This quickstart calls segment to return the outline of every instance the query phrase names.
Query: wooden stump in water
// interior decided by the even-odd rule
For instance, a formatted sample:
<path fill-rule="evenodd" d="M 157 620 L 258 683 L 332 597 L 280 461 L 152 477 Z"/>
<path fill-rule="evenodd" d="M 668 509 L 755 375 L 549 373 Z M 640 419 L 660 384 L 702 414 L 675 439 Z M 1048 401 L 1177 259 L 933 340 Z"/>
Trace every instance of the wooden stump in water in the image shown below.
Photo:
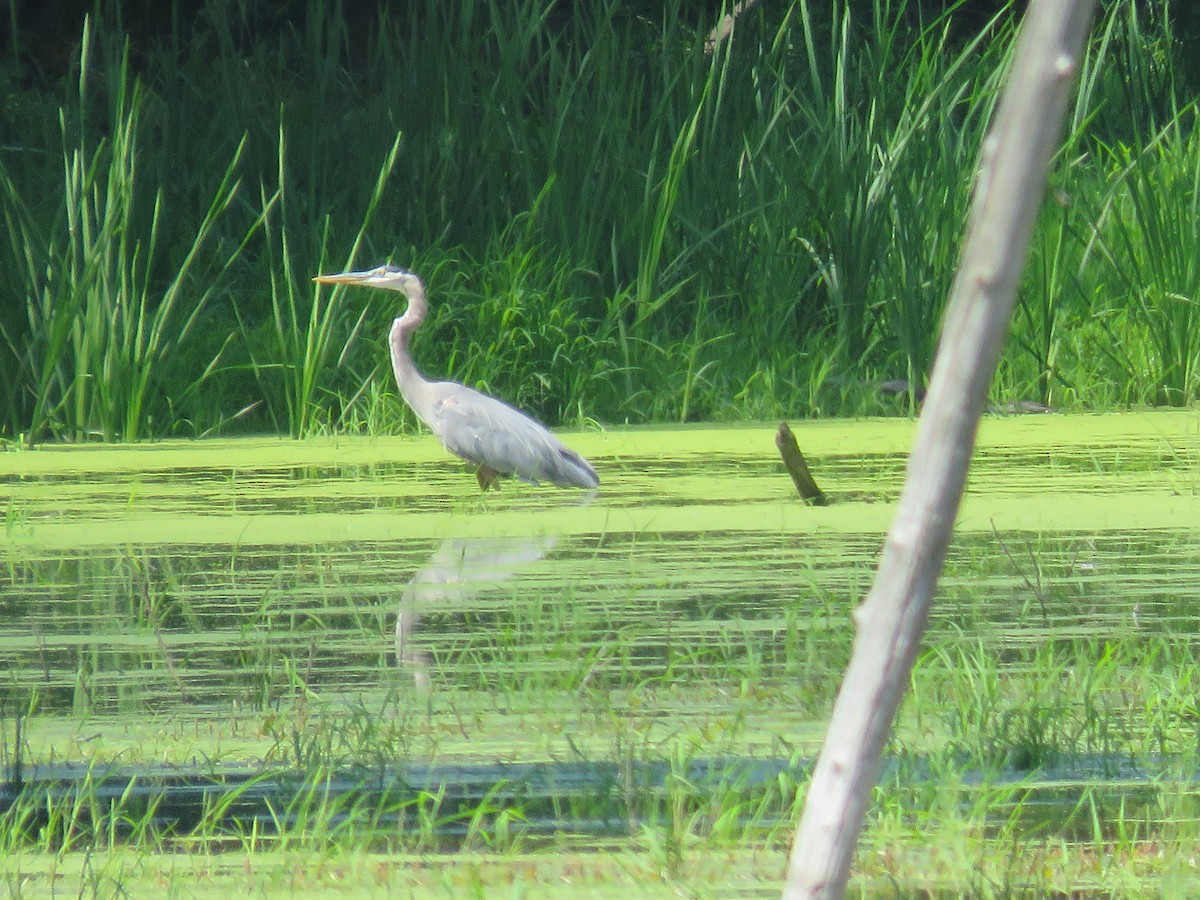
<path fill-rule="evenodd" d="M 786 422 L 781 422 L 775 438 L 776 445 L 786 468 L 803 500 L 813 505 L 824 506 L 829 504 L 829 500 L 813 479 L 793 433 Z"/>

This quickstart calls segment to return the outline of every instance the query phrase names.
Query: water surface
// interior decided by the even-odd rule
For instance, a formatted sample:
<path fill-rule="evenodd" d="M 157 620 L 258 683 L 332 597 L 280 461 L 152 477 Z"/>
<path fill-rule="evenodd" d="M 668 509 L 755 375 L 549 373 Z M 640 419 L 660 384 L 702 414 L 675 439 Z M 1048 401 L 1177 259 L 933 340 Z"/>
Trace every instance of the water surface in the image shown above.
<path fill-rule="evenodd" d="M 853 637 L 852 611 L 868 589 L 901 484 L 914 423 L 903 420 L 800 422 L 793 429 L 832 507 L 801 505 L 774 451 L 772 425 L 569 434 L 566 441 L 593 461 L 603 481 L 596 495 L 512 483 L 482 497 L 471 474 L 429 438 L 203 441 L 124 446 L 48 447 L 0 454 L 0 556 L 5 562 L 0 600 L 0 696 L 8 709 L 34 707 L 26 734 L 33 759 L 261 759 L 294 752 L 295 732 L 356 718 L 394 725 L 385 751 L 409 758 L 523 762 L 617 756 L 635 744 L 646 756 L 682 742 L 706 751 L 783 757 L 816 749 Z M 941 686 L 958 659 L 989 660 L 1015 686 L 1055 642 L 1121 639 L 1127 645 L 1196 636 L 1199 417 L 1193 411 L 995 419 L 985 421 L 922 665 Z M 949 709 L 904 716 L 896 736 L 906 750 L 925 753 L 969 726 Z M 1113 713 L 1135 733 L 1147 714 L 1131 701 Z"/>

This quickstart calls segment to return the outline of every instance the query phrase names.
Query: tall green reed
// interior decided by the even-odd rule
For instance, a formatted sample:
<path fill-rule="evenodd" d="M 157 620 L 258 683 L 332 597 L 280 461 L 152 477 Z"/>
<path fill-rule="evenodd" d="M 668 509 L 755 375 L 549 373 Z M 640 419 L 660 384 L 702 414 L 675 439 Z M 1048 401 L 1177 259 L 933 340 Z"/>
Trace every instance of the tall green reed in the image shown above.
<path fill-rule="evenodd" d="M 590 278 L 537 241 L 537 220 L 542 210 L 536 205 L 528 215 L 519 216 L 498 236 L 481 261 L 465 259 L 456 271 L 447 266 L 439 276 L 442 298 L 434 312 L 428 335 L 421 342 L 422 348 L 437 348 L 437 370 L 505 398 L 547 421 L 573 420 L 580 425 L 589 418 L 591 400 L 612 390 L 612 333 L 609 326 L 590 317 L 580 295 L 580 284 Z"/>
<path fill-rule="evenodd" d="M 447 375 L 491 387 L 550 419 L 646 420 L 866 411 L 870 380 L 905 375 L 916 389 L 928 367 L 978 143 L 1012 37 L 1012 9 L 968 28 L 960 5 L 925 23 L 897 0 L 848 5 L 807 0 L 753 7 L 714 53 L 704 52 L 708 27 L 676 0 L 655 20 L 615 0 L 564 11 L 548 0 L 464 2 L 395 8 L 373 20 L 349 20 L 337 4 L 316 4 L 301 23 L 245 40 L 258 26 L 244 6 L 210 10 L 203 29 L 175 26 L 158 44 L 134 46 L 141 80 L 124 76 L 116 6 L 101 2 L 87 36 L 86 96 L 63 107 L 64 178 L 52 185 L 33 162 L 43 140 L 35 127 L 0 173 L 0 194 L 14 283 L 0 288 L 21 310 L 0 309 L 0 417 L 12 434 L 119 437 L 214 429 L 260 401 L 272 427 L 295 434 L 350 427 L 391 428 L 404 420 L 379 374 L 381 313 L 351 314 L 340 296 L 310 289 L 306 280 L 334 259 L 419 265 L 448 301 L 428 333 L 455 339 Z M 1099 277 L 1097 260 L 1120 249 L 1105 178 L 1126 163 L 1099 147 L 1129 147 L 1131 162 L 1178 111 L 1181 63 L 1168 18 L 1126 0 L 1112 5 L 1083 79 L 1085 94 L 1061 172 L 1070 215 L 1047 218 L 1005 371 L 1046 400 L 1052 388 L 1104 380 L 1109 395 L 1176 402 L 1188 389 L 1155 375 L 1172 329 L 1191 327 L 1167 297 L 1188 292 L 1168 283 L 1134 316 L 1119 278 Z M 1160 142 L 1159 178 L 1190 148 L 1172 139 Z M 60 273 L 50 249 L 99 262 Z M 68 235 L 67 205 L 85 222 L 93 243 Z M 1085 351 L 1083 334 L 1104 335 L 1105 354 Z M 263 188 L 252 198 L 238 190 L 235 174 Z M 112 359 L 99 351 L 123 342 L 132 349 Z"/>
<path fill-rule="evenodd" d="M 1083 60 L 1076 100 L 1051 184 L 1050 200 L 1046 203 L 1035 236 L 1013 327 L 1015 344 L 1026 354 L 1026 360 L 1010 360 L 1009 365 L 1021 370 L 1021 361 L 1033 363 L 1024 384 L 1011 386 L 1015 392 L 1028 397 L 1030 385 L 1039 401 L 1050 406 L 1058 401 L 1059 396 L 1078 397 L 1078 387 L 1063 370 L 1061 359 L 1066 351 L 1062 334 L 1090 306 L 1090 282 L 1088 246 L 1095 220 L 1090 200 L 1098 192 L 1097 178 L 1091 166 L 1089 128 L 1095 120 L 1103 94 L 1103 80 L 1111 67 L 1111 59 L 1124 13 L 1115 5 L 1102 20 L 1097 37 Z"/>
<path fill-rule="evenodd" d="M 902 4 L 878 0 L 860 20 L 852 7 L 835 5 L 827 21 L 818 22 L 810 4 L 800 4 L 806 77 L 796 98 L 797 112 L 810 127 L 794 144 L 794 154 L 811 160 L 804 173 L 815 194 L 806 232 L 797 236 L 817 266 L 818 284 L 849 365 L 900 365 L 911 386 L 920 386 L 930 365 L 940 311 L 956 260 L 973 162 L 990 112 L 1010 39 L 1000 14 L 967 40 L 952 36 L 952 19 L 948 14 L 913 32 Z M 898 86 L 889 83 L 898 71 L 905 73 Z M 829 45 L 820 45 L 825 30 Z"/>
<path fill-rule="evenodd" d="M 162 387 L 162 368 L 187 338 L 223 274 L 240 253 L 242 242 L 224 246 L 214 261 L 208 245 L 216 242 L 217 224 L 234 201 L 239 185 L 234 173 L 240 159 L 240 146 L 217 183 L 209 206 L 185 245 L 165 248 L 159 241 L 160 225 L 169 215 L 161 186 L 148 199 L 138 171 L 145 90 L 131 75 L 127 49 L 105 74 L 115 86 L 107 137 L 93 138 L 88 132 L 93 55 L 91 24 L 85 22 L 77 87 L 76 136 L 65 112 L 60 112 L 63 171 L 61 206 L 52 225 L 45 227 L 6 172 L 0 171 L 13 256 L 20 266 L 27 320 L 24 334 L 6 333 L 6 340 L 17 353 L 17 377 L 29 390 L 33 400 L 23 423 L 30 443 L 46 435 L 79 441 L 91 438 L 134 440 L 163 427 L 154 417 L 164 406 L 156 401 Z M 184 394 L 196 384 L 172 385 Z"/>
<path fill-rule="evenodd" d="M 319 248 L 311 248 L 311 241 L 302 241 L 303 251 L 296 254 L 291 234 L 304 232 L 292 219 L 289 195 L 285 133 L 282 124 L 279 133 L 277 181 L 272 192 L 264 185 L 260 192 L 264 215 L 264 245 L 269 265 L 271 308 L 270 324 L 260 323 L 260 337 L 248 317 L 239 313 L 239 322 L 249 350 L 251 366 L 276 425 L 294 437 L 302 437 L 333 424 L 319 394 L 330 390 L 331 372 L 344 366 L 366 319 L 369 307 L 364 301 L 357 315 L 346 313 L 344 289 L 336 288 L 326 297 L 324 289 L 311 283 L 311 276 L 324 268 L 332 241 L 332 219 L 326 215 L 319 236 Z M 402 135 L 397 133 L 376 177 L 375 186 L 344 262 L 334 266 L 338 271 L 353 269 L 397 159 Z M 366 387 L 364 380 L 343 407 L 352 404 Z"/>
<path fill-rule="evenodd" d="M 1162 233 L 1178 227 L 1180 211 L 1160 209 L 1154 186 L 1145 184 L 1153 169 L 1159 177 L 1188 179 L 1182 167 L 1189 151 L 1179 139 L 1178 118 L 1189 114 L 1173 99 L 1178 90 L 1169 41 L 1161 41 L 1166 20 L 1130 2 L 1108 7 L 1081 69 L 1078 95 L 1053 182 L 1053 190 L 1037 231 L 1014 327 L 1015 343 L 1025 357 L 1010 356 L 1009 365 L 1025 374 L 1011 389 L 1031 388 L 1044 403 L 1086 403 L 1097 406 L 1131 403 L 1184 402 L 1187 363 L 1178 366 L 1179 381 L 1171 386 L 1163 378 L 1185 354 L 1194 328 L 1187 316 L 1172 315 L 1160 298 L 1153 301 L 1155 283 L 1186 281 L 1177 257 L 1153 261 L 1144 249 L 1152 241 L 1170 252 L 1185 235 Z M 1165 114 L 1172 121 L 1158 127 Z"/>
<path fill-rule="evenodd" d="M 1097 246 L 1108 264 L 1109 308 L 1100 313 L 1122 321 L 1121 333 L 1135 339 L 1134 353 L 1125 356 L 1128 378 L 1143 383 L 1149 402 L 1180 406 L 1193 402 L 1200 394 L 1200 142 L 1195 105 L 1189 105 L 1157 134 L 1151 145 L 1142 150 L 1118 146 L 1108 150 L 1114 172 L 1113 187 L 1106 198 L 1097 227 Z"/>

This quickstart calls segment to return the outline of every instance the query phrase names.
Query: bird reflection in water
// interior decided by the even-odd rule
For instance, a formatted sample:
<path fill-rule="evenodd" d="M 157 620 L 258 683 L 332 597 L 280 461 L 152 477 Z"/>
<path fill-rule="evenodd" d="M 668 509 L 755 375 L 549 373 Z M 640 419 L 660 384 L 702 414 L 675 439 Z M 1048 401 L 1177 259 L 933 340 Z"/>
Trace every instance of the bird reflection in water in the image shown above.
<path fill-rule="evenodd" d="M 557 534 L 535 537 L 449 538 L 442 542 L 425 567 L 416 573 L 403 592 L 398 612 L 395 631 L 395 648 L 398 665 L 411 671 L 418 689 L 430 689 L 431 656 L 413 646 L 413 638 L 422 613 L 459 608 L 515 575 L 522 569 L 546 556 L 559 543 Z"/>

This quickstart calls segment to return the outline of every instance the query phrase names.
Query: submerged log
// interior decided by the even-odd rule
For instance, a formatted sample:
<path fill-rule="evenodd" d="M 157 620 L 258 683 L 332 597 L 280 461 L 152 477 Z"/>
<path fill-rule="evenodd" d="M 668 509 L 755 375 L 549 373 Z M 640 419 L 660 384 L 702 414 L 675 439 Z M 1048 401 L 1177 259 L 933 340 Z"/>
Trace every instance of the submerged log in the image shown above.
<path fill-rule="evenodd" d="M 818 506 L 826 506 L 829 502 L 828 498 L 815 482 L 812 476 L 794 435 L 786 422 L 781 422 L 775 438 L 776 445 L 786 468 L 803 500 L 807 503 Z"/>

